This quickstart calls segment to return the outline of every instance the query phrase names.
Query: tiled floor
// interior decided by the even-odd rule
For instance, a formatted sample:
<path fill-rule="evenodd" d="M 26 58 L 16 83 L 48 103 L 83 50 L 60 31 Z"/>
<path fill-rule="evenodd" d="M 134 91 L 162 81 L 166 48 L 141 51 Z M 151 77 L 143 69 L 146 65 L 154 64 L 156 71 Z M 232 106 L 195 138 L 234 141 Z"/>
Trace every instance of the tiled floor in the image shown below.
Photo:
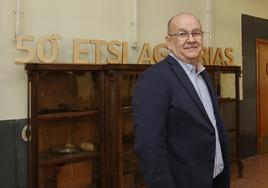
<path fill-rule="evenodd" d="M 234 166 L 232 170 L 232 179 L 231 188 L 268 188 L 268 154 L 263 154 L 243 161 L 244 166 L 243 173 L 243 177 L 241 178 L 236 178 L 238 177 L 237 172 L 237 168 Z"/>

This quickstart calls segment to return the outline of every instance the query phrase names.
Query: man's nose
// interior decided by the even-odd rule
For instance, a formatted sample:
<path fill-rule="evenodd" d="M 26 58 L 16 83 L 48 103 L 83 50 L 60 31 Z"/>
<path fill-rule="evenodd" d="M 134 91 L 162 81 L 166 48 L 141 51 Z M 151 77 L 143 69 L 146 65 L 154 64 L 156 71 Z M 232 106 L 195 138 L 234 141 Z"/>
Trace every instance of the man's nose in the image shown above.
<path fill-rule="evenodd" d="M 190 32 L 187 38 L 188 41 L 193 42 L 191 41 L 196 41 L 196 38 L 194 37 L 193 36 Z"/>

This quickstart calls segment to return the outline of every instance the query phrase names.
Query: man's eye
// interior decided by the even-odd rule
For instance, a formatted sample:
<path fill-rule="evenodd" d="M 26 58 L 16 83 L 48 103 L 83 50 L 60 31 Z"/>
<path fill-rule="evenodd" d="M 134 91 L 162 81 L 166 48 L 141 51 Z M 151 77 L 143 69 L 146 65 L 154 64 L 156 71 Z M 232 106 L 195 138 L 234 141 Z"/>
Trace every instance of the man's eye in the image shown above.
<path fill-rule="evenodd" d="M 179 33 L 179 35 L 178 33 L 179 37 L 186 37 L 187 35 L 187 33 Z"/>
<path fill-rule="evenodd" d="M 194 32 L 191 34 L 195 37 L 198 37 L 202 34 L 198 32 Z"/>

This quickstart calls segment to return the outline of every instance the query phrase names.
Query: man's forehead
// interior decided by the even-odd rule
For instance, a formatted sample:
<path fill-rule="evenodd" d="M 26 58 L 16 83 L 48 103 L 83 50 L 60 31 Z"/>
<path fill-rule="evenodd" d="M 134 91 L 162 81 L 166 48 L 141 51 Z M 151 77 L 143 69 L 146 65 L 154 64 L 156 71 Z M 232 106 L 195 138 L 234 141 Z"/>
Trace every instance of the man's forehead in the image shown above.
<path fill-rule="evenodd" d="M 171 27 L 174 29 L 179 29 L 181 26 L 183 30 L 183 27 L 187 28 L 188 27 L 193 27 L 199 29 L 201 29 L 201 26 L 199 21 L 195 16 L 187 14 L 182 14 L 184 15 L 179 15 L 173 18 L 175 19 L 172 20 Z"/>

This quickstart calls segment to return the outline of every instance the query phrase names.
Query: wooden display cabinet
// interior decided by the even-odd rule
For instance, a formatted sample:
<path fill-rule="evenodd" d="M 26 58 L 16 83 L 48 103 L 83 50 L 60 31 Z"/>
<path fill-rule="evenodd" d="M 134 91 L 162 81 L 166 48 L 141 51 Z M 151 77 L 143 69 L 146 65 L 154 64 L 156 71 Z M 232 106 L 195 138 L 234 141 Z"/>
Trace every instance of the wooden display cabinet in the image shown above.
<path fill-rule="evenodd" d="M 142 174 L 140 169 L 138 160 L 134 152 L 133 122 L 132 117 L 131 103 L 133 90 L 139 76 L 150 65 L 107 65 L 105 68 L 105 93 L 106 129 L 107 151 L 107 167 L 109 178 L 109 183 L 110 187 L 119 188 L 138 188 L 145 187 Z M 230 143 L 230 154 L 232 162 L 236 162 L 238 166 L 240 178 L 242 175 L 242 171 L 243 165 L 240 159 L 239 152 L 239 79 L 241 72 L 239 66 L 222 66 L 206 65 L 206 69 L 211 75 L 218 98 L 220 108 L 226 128 L 228 132 L 228 136 Z"/>
<path fill-rule="evenodd" d="M 133 150 L 134 141 L 131 104 L 133 88 L 138 77 L 149 65 L 119 65 L 115 64 L 101 65 L 92 65 L 86 64 L 82 65 L 72 64 L 26 64 L 26 68 L 28 75 L 28 117 L 28 124 L 30 131 L 31 140 L 29 144 L 29 188 L 81 188 L 79 187 L 123 188 L 142 187 L 144 183 L 137 158 Z M 80 146 L 86 143 L 90 146 L 94 145 L 94 150 L 88 151 Z"/>
<path fill-rule="evenodd" d="M 227 129 L 229 141 L 229 150 L 231 158 L 231 162 L 235 162 L 237 164 L 239 177 L 242 177 L 242 173 L 243 165 L 242 161 L 240 160 L 239 149 L 239 132 L 240 126 L 239 99 L 240 98 L 239 93 L 239 78 L 241 75 L 241 71 L 240 66 L 228 66 L 210 65 L 205 68 L 210 74 L 216 90 L 216 96 L 217 94 L 220 109 L 226 129 Z"/>
<path fill-rule="evenodd" d="M 103 66 L 91 65 L 57 64 L 26 64 L 28 79 L 28 124 L 30 132 L 29 153 L 29 188 L 64 188 L 105 187 L 105 166 L 103 162 L 105 154 L 104 125 L 104 109 L 102 85 L 103 79 L 101 70 Z"/>

